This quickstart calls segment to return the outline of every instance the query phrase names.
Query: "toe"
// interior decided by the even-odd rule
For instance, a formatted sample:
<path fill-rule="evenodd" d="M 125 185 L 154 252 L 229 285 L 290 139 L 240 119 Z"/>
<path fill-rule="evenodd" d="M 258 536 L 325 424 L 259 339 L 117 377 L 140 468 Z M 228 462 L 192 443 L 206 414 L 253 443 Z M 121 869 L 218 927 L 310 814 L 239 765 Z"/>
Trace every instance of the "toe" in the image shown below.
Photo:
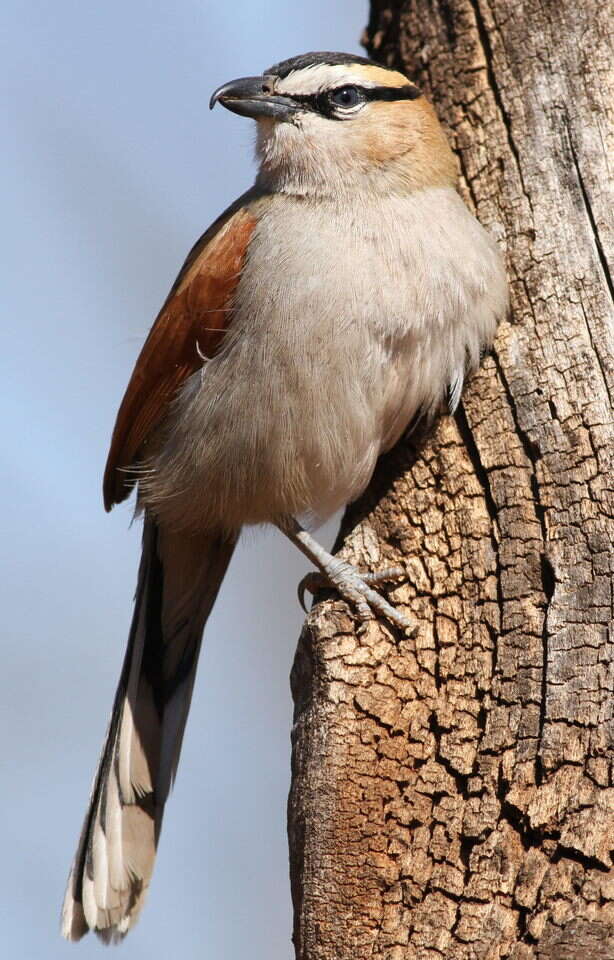
<path fill-rule="evenodd" d="M 374 591 L 367 588 L 366 599 L 372 609 L 376 611 L 398 627 L 403 630 L 415 632 L 416 628 L 415 622 L 411 620 L 400 611 L 389 603 L 379 594 Z"/>
<path fill-rule="evenodd" d="M 362 580 L 368 584 L 376 584 L 383 583 L 398 579 L 402 577 L 406 577 L 406 571 L 400 567 L 392 567 L 377 571 L 360 574 Z"/>

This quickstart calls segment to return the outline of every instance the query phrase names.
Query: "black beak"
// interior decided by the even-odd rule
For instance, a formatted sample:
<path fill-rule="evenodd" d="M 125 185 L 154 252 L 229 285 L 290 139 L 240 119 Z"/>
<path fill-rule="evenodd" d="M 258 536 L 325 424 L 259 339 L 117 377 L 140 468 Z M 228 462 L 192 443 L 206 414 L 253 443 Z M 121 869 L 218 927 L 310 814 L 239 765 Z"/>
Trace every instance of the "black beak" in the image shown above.
<path fill-rule="evenodd" d="M 263 75 L 258 77 L 241 78 L 222 85 L 212 95 L 209 105 L 211 110 L 218 101 L 229 110 L 237 114 L 251 118 L 270 117 L 279 120 L 286 120 L 298 110 L 298 104 L 290 98 L 273 94 L 275 77 Z"/>

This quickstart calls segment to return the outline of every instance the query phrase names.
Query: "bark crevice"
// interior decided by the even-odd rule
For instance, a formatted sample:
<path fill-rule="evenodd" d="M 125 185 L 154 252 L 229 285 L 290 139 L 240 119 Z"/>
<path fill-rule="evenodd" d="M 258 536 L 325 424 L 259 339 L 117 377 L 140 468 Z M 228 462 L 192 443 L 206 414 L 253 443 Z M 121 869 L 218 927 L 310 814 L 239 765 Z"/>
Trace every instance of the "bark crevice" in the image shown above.
<path fill-rule="evenodd" d="M 434 100 L 458 154 L 461 192 L 507 254 L 513 309 L 453 418 L 443 416 L 429 435 L 413 435 L 382 459 L 367 493 L 347 511 L 336 548 L 364 569 L 402 564 L 408 579 L 389 588 L 389 598 L 419 620 L 418 636 L 412 641 L 375 622 L 360 631 L 345 605 L 330 595 L 314 606 L 302 635 L 293 672 L 295 718 L 289 824 L 296 955 L 301 960 L 614 960 L 614 554 L 614 423 L 614 319 L 608 255 L 613 239 L 607 183 L 608 118 L 614 105 L 605 7 L 596 3 L 521 2 L 512 14 L 506 0 L 374 0 L 364 39 L 371 56 L 403 68 Z"/>
<path fill-rule="evenodd" d="M 572 132 L 568 121 L 567 123 L 567 131 L 569 139 L 569 147 L 582 197 L 587 216 L 594 239 L 597 252 L 603 273 L 609 292 L 611 300 L 614 304 L 614 284 L 608 260 L 607 260 L 597 224 L 588 193 L 580 167 L 578 156 L 574 145 Z M 607 381 L 604 375 L 604 381 L 607 386 Z"/>

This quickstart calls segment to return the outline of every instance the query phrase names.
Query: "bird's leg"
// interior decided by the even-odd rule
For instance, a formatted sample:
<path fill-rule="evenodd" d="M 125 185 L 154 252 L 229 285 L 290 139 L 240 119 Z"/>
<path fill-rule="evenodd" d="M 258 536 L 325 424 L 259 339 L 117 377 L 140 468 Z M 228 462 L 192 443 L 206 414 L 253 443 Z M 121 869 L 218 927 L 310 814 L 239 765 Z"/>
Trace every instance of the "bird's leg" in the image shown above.
<path fill-rule="evenodd" d="M 372 574 L 362 574 L 349 563 L 329 553 L 293 518 L 289 517 L 277 523 L 278 528 L 317 566 L 325 582 L 335 588 L 345 600 L 353 606 L 361 619 L 366 620 L 374 617 L 374 612 L 382 615 L 397 627 L 414 632 L 416 628 L 416 624 L 397 610 L 378 593 L 370 587 L 368 583 L 376 583 L 396 577 L 404 572 L 398 568 L 389 569 Z M 316 587 L 320 586 L 320 582 L 315 583 L 309 574 L 299 586 L 299 599 L 301 599 L 305 588 L 310 589 L 312 585 Z"/>

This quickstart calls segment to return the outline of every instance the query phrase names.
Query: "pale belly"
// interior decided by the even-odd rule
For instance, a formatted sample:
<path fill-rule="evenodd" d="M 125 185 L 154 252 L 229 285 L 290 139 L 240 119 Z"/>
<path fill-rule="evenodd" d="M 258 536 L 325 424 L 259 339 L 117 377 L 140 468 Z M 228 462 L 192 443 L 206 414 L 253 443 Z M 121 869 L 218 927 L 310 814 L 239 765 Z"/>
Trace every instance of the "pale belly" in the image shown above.
<path fill-rule="evenodd" d="M 235 316 L 221 352 L 188 381 L 165 427 L 163 440 L 140 492 L 144 503 L 177 527 L 235 529 L 242 525 L 274 521 L 284 515 L 324 517 L 358 496 L 369 482 L 379 453 L 397 440 L 419 408 L 436 406 L 459 367 L 462 371 L 473 334 L 468 313 L 475 311 L 480 285 L 467 277 L 463 292 L 461 268 L 452 276 L 448 262 L 452 251 L 441 237 L 434 245 L 432 225 L 425 222 L 415 204 L 407 209 L 406 222 L 399 220 L 399 206 L 339 212 L 327 219 L 301 205 L 280 198 L 259 223 L 238 288 Z"/>

